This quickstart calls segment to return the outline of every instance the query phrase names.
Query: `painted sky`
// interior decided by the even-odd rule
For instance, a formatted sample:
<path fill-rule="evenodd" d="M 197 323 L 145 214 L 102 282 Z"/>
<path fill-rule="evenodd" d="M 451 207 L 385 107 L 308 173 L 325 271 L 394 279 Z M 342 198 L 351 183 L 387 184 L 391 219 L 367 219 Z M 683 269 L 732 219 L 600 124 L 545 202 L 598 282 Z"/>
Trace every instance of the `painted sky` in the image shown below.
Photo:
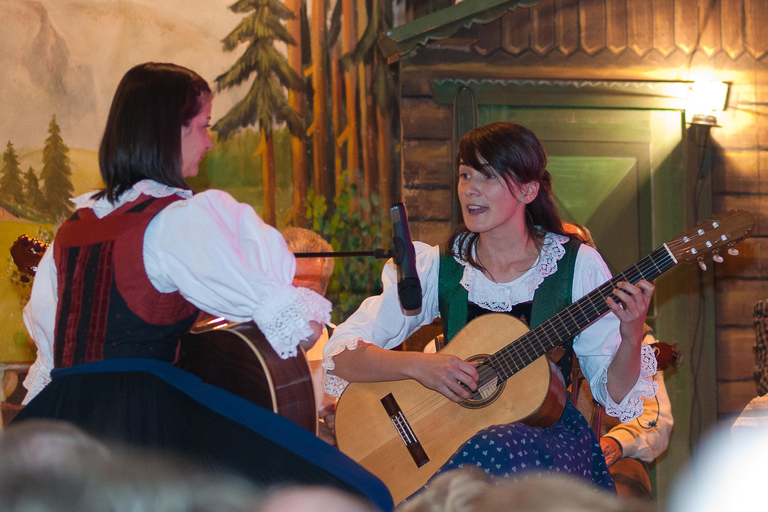
<path fill-rule="evenodd" d="M 0 14 L 4 18 L 0 32 L 0 57 L 4 70 L 0 75 L 0 141 L 4 147 L 8 140 L 18 149 L 42 147 L 51 117 L 55 113 L 65 141 L 70 147 L 97 150 L 113 93 L 122 75 L 133 65 L 147 61 L 169 61 L 192 68 L 211 82 L 235 61 L 240 52 L 224 53 L 220 41 L 242 18 L 228 9 L 231 0 L 0 0 Z M 243 91 L 224 91 L 214 101 L 213 120 L 223 115 Z"/>

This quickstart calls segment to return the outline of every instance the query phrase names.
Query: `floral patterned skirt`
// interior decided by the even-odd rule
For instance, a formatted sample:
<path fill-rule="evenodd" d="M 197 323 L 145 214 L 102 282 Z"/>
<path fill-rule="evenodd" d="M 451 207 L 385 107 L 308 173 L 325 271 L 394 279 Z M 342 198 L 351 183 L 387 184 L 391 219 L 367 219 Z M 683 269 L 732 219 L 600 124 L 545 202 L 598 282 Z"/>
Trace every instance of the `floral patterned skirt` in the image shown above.
<path fill-rule="evenodd" d="M 533 475 L 547 473 L 567 473 L 590 480 L 599 487 L 609 490 L 615 489 L 598 441 L 588 423 L 574 405 L 567 401 L 563 416 L 550 428 L 533 427 L 519 423 L 495 425 L 480 431 L 467 441 L 440 469 L 437 474 L 449 470 L 472 466 L 482 469 L 491 476 L 523 480 Z"/>

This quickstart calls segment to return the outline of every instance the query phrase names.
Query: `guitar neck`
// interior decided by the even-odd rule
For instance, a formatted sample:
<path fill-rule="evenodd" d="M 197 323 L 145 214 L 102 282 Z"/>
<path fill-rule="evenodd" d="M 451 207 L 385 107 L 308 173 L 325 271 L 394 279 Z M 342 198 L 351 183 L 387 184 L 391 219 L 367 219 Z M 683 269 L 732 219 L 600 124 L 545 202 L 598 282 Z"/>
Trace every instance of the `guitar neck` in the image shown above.
<path fill-rule="evenodd" d="M 592 323 L 610 310 L 605 299 L 610 297 L 619 302 L 613 292 L 618 282 L 624 281 L 634 284 L 641 280 L 651 281 L 677 263 L 665 243 L 650 254 L 561 311 L 511 344 L 498 351 L 492 356 L 490 362 L 497 371 L 500 378 L 506 380 L 543 355 L 549 350 L 563 343 L 585 329 Z"/>

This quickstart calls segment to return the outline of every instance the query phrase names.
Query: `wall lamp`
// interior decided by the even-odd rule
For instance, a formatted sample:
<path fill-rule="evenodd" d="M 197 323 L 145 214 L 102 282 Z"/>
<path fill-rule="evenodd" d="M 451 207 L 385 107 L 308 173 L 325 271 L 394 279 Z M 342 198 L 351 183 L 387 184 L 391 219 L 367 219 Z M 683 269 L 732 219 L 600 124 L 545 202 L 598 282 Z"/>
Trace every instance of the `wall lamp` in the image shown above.
<path fill-rule="evenodd" d="M 693 131 L 695 143 L 699 149 L 698 163 L 700 170 L 703 163 L 706 150 L 709 144 L 710 132 L 713 127 L 719 127 L 717 117 L 725 108 L 729 90 L 729 83 L 714 81 L 695 81 L 689 87 L 686 109 L 686 115 L 690 127 Z"/>

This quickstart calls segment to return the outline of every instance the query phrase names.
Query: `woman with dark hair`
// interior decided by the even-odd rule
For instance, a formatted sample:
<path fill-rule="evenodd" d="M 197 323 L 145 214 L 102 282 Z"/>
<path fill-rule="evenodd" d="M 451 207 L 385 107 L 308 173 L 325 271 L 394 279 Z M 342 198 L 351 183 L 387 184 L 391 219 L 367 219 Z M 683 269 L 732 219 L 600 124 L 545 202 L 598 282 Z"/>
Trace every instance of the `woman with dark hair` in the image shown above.
<path fill-rule="evenodd" d="M 326 391 L 339 396 L 348 382 L 370 382 L 412 379 L 458 403 L 472 395 L 467 389 L 476 390 L 479 376 L 476 366 L 448 353 L 430 354 L 412 351 L 391 351 L 417 330 L 440 316 L 447 342 L 472 319 L 490 312 L 510 313 L 532 327 L 556 313 L 556 308 L 566 306 L 609 279 L 610 273 L 597 251 L 566 236 L 555 205 L 545 151 L 532 131 L 513 123 L 495 123 L 472 130 L 460 140 L 457 162 L 459 176 L 458 195 L 465 223 L 450 237 L 442 255 L 439 248 L 415 242 L 416 264 L 423 292 L 421 312 L 405 315 L 398 301 L 396 271 L 390 263 L 383 272 L 384 293 L 366 300 L 346 322 L 338 326 L 325 350 Z M 605 405 L 608 413 L 628 420 L 642 413 L 642 395 L 653 396 L 655 363 L 651 352 L 642 345 L 643 325 L 654 286 L 642 280 L 636 286 L 622 281 L 614 291 L 623 306 L 608 298 L 609 312 L 565 345 L 565 354 L 557 363 L 564 376 L 569 376 L 571 356 L 578 355 L 597 400 Z M 569 402 L 559 420 L 549 428 L 533 427 L 519 423 L 492 426 L 471 438 L 442 468 L 449 469 L 466 465 L 479 466 L 492 474 L 513 477 L 532 470 L 574 473 L 607 488 L 613 487 L 600 447 L 586 420 Z M 535 300 L 537 290 L 545 289 L 569 300 L 560 306 L 552 299 Z M 488 450 L 489 433 L 499 446 L 516 446 L 500 455 Z"/>
<path fill-rule="evenodd" d="M 368 497 L 383 509 L 391 508 L 391 498 L 382 483 L 342 454 L 296 424 L 174 367 L 179 335 L 191 327 L 201 310 L 234 322 L 254 321 L 281 359 L 295 357 L 299 346 L 307 348 L 318 338 L 322 324 L 330 320 L 330 302 L 311 290 L 292 286 L 296 263 L 279 231 L 264 223 L 251 206 L 239 203 L 223 191 L 211 190 L 193 195 L 184 179 L 196 175 L 202 158 L 212 145 L 208 131 L 211 114 L 212 93 L 205 80 L 189 69 L 166 63 L 143 63 L 128 71 L 116 90 L 98 157 L 105 189 L 76 198 L 77 211 L 63 223 L 39 265 L 24 321 L 38 348 L 38 356 L 25 383 L 28 403 L 15 419 L 53 418 L 71 422 L 99 439 L 144 446 L 186 456 L 211 468 L 239 472 L 261 483 L 329 484 Z"/>

